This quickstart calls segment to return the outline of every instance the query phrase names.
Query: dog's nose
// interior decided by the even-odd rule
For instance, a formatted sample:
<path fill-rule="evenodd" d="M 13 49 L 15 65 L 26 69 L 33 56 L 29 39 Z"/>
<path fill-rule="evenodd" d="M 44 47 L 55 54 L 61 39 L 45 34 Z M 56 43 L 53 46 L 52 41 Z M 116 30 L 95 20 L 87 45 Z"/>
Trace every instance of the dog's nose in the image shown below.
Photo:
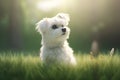
<path fill-rule="evenodd" d="M 62 32 L 66 32 L 66 28 L 62 28 Z"/>

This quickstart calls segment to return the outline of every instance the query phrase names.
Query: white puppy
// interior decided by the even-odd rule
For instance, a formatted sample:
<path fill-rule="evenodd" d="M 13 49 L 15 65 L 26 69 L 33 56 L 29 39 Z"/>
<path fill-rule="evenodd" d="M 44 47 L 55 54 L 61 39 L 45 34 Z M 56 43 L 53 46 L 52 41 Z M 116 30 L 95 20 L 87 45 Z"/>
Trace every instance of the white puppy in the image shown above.
<path fill-rule="evenodd" d="M 76 61 L 73 55 L 73 50 L 70 48 L 68 43 L 67 40 L 69 37 L 70 32 L 70 28 L 68 28 L 68 24 L 70 19 L 69 18 L 68 14 L 61 13 L 57 14 L 55 17 L 49 18 L 45 18 L 37 23 L 37 27 L 36 28 L 39 33 L 40 31 L 40 33 L 42 37 L 41 45 L 42 44 L 41 50 L 40 57 L 43 63 L 48 64 L 54 63 L 61 64 L 71 64 L 75 65 L 76 63 Z"/>

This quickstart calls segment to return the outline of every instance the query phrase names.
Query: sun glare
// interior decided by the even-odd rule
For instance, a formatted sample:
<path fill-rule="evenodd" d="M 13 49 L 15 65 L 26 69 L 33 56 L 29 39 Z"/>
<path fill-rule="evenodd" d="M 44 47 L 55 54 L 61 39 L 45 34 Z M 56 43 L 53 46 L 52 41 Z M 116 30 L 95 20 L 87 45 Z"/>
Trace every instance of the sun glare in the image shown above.
<path fill-rule="evenodd" d="M 47 12 L 48 11 L 50 11 L 56 8 L 61 6 L 63 2 L 63 0 L 43 0 L 39 2 L 38 2 L 37 6 L 39 10 L 40 9 Z"/>

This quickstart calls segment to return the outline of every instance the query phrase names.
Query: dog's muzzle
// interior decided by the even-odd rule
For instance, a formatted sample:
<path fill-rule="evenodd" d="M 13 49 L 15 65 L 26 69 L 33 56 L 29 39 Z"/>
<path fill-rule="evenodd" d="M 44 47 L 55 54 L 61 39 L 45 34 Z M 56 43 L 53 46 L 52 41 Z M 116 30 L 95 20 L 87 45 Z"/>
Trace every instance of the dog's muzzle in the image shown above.
<path fill-rule="evenodd" d="M 62 32 L 66 32 L 66 28 L 62 28 Z"/>
<path fill-rule="evenodd" d="M 66 28 L 62 28 L 62 29 L 63 34 L 61 35 L 65 35 L 66 32 Z"/>

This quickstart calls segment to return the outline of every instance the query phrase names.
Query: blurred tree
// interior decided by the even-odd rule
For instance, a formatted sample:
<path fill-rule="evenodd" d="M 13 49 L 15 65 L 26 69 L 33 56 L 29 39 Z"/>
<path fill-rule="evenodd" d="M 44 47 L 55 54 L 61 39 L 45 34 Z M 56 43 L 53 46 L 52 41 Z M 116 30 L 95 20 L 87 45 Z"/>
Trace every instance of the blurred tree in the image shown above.
<path fill-rule="evenodd" d="M 9 12 L 9 15 L 8 13 L 9 17 L 9 21 L 8 32 L 9 39 L 10 47 L 11 48 L 14 50 L 22 48 L 22 42 L 21 38 L 22 40 L 21 35 L 21 27 L 22 17 L 21 19 L 22 15 L 22 12 L 20 2 L 19 0 L 10 0 L 9 3 L 9 10 L 8 8 Z"/>

